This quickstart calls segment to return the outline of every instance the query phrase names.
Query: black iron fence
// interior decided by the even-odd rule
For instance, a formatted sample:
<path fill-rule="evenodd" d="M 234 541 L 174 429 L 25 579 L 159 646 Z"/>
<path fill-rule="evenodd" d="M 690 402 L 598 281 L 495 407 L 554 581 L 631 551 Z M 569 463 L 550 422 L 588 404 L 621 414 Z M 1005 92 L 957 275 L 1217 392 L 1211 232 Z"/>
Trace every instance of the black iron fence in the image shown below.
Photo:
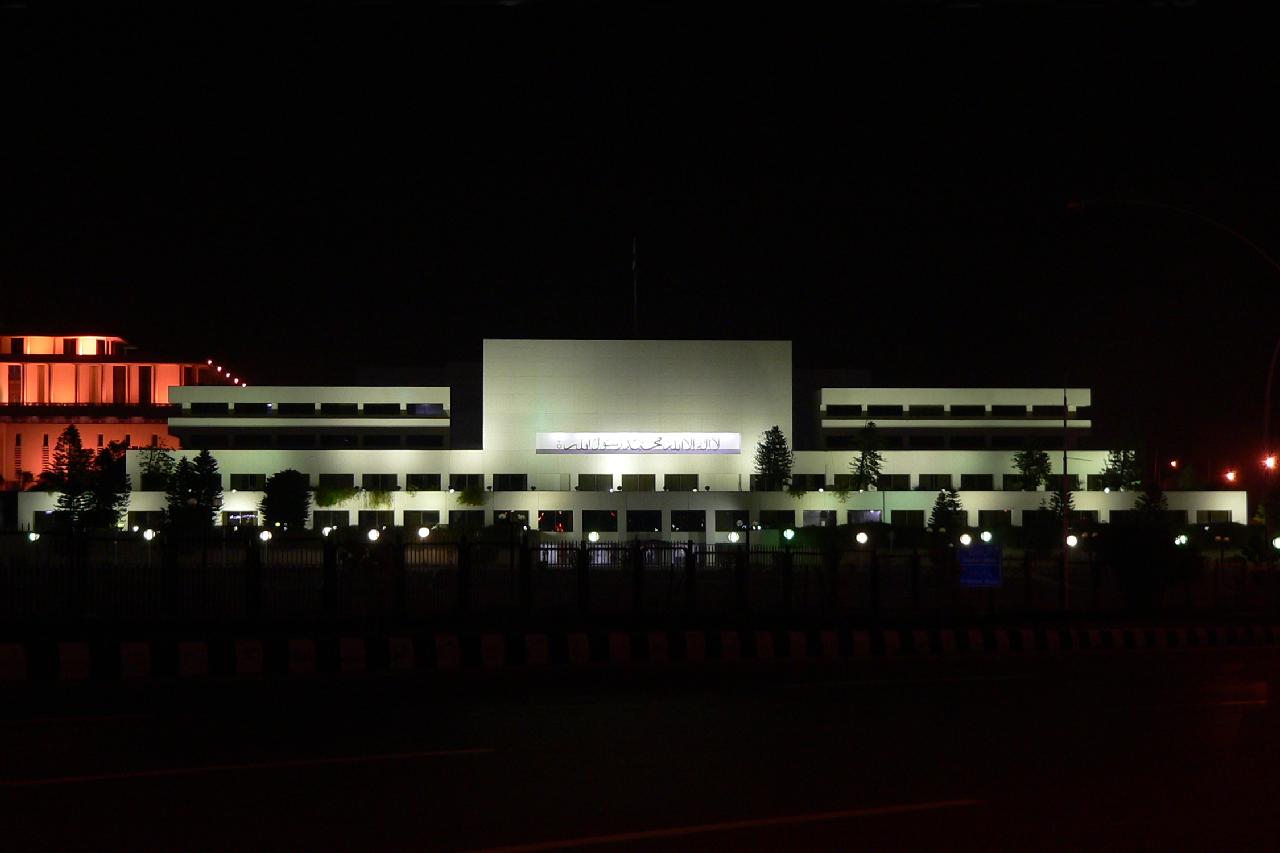
<path fill-rule="evenodd" d="M 1006 552 L 1001 585 L 985 589 L 964 586 L 954 552 L 860 548 L 832 550 L 685 543 L 435 542 L 386 536 L 380 540 L 205 538 L 43 535 L 34 540 L 24 534 L 0 534 L 0 624 L 19 625 L 60 622 L 231 623 L 335 622 L 380 626 L 449 620 L 554 619 L 632 616 L 649 620 L 784 615 L 873 621 L 881 617 L 1114 612 L 1140 604 L 1158 610 L 1267 611 L 1280 604 L 1280 583 L 1273 567 L 1236 558 L 1206 557 L 1175 575 L 1145 572 L 1146 586 L 1136 591 L 1126 568 L 1081 556 L 1064 567 L 1059 556 Z"/>

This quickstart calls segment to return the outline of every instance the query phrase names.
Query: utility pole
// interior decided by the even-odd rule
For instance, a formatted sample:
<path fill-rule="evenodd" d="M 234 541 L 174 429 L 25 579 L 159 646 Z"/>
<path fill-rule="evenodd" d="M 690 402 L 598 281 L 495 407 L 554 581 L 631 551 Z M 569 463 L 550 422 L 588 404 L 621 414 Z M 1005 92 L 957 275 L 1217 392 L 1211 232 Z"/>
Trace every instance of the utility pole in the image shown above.
<path fill-rule="evenodd" d="M 1063 439 L 1061 491 L 1062 517 L 1062 530 L 1060 543 L 1062 550 L 1062 560 L 1060 590 L 1060 610 L 1065 611 L 1067 607 L 1067 586 L 1070 548 L 1067 543 L 1070 518 L 1068 474 L 1068 403 L 1066 381 L 1064 376 L 1063 401 Z"/>

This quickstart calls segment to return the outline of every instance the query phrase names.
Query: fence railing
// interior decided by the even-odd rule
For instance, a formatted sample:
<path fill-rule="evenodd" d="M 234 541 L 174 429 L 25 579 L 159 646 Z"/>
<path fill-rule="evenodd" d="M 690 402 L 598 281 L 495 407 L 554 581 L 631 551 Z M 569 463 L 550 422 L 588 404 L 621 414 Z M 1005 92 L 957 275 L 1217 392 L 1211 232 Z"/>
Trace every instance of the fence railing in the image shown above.
<path fill-rule="evenodd" d="M 256 623 L 333 622 L 381 625 L 427 623 L 438 620 L 557 619 L 569 616 L 633 616 L 650 620 L 780 614 L 873 620 L 885 617 L 1057 613 L 1111 613 L 1132 606 L 1135 593 L 1124 568 L 1083 559 L 1070 562 L 1064 575 L 1060 559 L 1006 553 L 1001 586 L 982 590 L 963 586 L 954 554 L 862 548 L 833 550 L 683 543 L 522 543 L 398 541 L 389 536 L 376 543 L 309 539 L 208 538 L 204 539 L 113 537 L 0 534 L 0 626 L 59 622 Z M 1153 609 L 1267 611 L 1280 604 L 1280 581 L 1273 567 L 1237 559 L 1205 559 L 1178 577 L 1158 578 L 1145 603 Z"/>

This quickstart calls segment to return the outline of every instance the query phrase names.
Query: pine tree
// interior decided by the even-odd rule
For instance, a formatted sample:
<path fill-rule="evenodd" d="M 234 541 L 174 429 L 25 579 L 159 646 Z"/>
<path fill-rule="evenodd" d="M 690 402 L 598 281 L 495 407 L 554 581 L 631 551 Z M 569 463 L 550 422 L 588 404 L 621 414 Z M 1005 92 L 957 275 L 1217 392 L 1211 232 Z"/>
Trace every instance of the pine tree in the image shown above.
<path fill-rule="evenodd" d="M 794 457 L 785 437 L 779 426 L 775 425 L 762 434 L 755 453 L 755 465 L 761 491 L 781 491 L 790 483 Z"/>
<path fill-rule="evenodd" d="M 216 459 L 204 448 L 195 458 L 193 465 L 194 487 L 199 526 L 206 528 L 213 526 L 223 504 L 223 493 L 221 476 Z"/>
<path fill-rule="evenodd" d="M 1020 473 L 1022 480 L 1022 490 L 1027 491 L 1035 491 L 1052 471 L 1051 461 L 1047 452 L 1041 449 L 1029 448 L 1013 453 L 1012 464 Z"/>
<path fill-rule="evenodd" d="M 1126 490 L 1135 491 L 1140 487 L 1136 452 L 1131 450 L 1114 450 L 1108 452 L 1107 460 L 1102 473 L 1103 486 L 1114 491 Z"/>
<path fill-rule="evenodd" d="M 1048 510 L 1060 519 L 1063 514 L 1063 506 L 1062 495 L 1060 491 L 1053 491 L 1050 495 L 1048 503 Z M 1075 511 L 1073 492 L 1067 491 L 1066 507 L 1069 513 L 1074 513 Z"/>
<path fill-rule="evenodd" d="M 944 489 L 939 491 L 929 518 L 929 529 L 935 533 L 939 533 L 957 529 L 964 526 L 963 506 L 957 491 L 953 489 Z"/>
<path fill-rule="evenodd" d="M 1152 481 L 1147 486 L 1145 490 L 1140 494 L 1135 502 L 1135 509 L 1144 516 L 1156 519 L 1163 519 L 1168 508 L 1165 493 L 1158 482 Z"/>
<path fill-rule="evenodd" d="M 86 515 L 86 526 L 102 529 L 117 528 L 128 506 L 130 483 L 126 468 L 125 445 L 120 442 L 111 442 L 108 446 L 99 450 L 94 459 L 92 468 L 90 490 L 91 506 Z"/>
<path fill-rule="evenodd" d="M 80 433 L 73 423 L 67 427 L 59 437 L 55 446 L 52 463 L 49 469 L 42 473 L 41 479 L 44 485 L 58 492 L 57 505 L 59 511 L 66 513 L 73 526 L 79 526 L 85 514 L 92 508 L 91 481 L 91 460 L 89 451 L 83 448 Z"/>
<path fill-rule="evenodd" d="M 175 528 L 188 529 L 197 526 L 198 512 L 196 492 L 196 478 L 194 466 L 188 458 L 182 457 L 176 464 L 167 484 L 166 493 L 166 512 L 168 523 Z"/>
<path fill-rule="evenodd" d="M 868 422 L 858 436 L 858 455 L 850 464 L 852 487 L 862 492 L 877 485 L 881 472 L 883 461 L 880 438 L 875 422 Z"/>
<path fill-rule="evenodd" d="M 267 525 L 273 526 L 277 523 L 285 527 L 292 525 L 299 529 L 304 527 L 311 508 L 311 496 L 308 476 L 296 470 L 288 469 L 276 473 L 266 480 L 263 497 L 260 508 Z"/>

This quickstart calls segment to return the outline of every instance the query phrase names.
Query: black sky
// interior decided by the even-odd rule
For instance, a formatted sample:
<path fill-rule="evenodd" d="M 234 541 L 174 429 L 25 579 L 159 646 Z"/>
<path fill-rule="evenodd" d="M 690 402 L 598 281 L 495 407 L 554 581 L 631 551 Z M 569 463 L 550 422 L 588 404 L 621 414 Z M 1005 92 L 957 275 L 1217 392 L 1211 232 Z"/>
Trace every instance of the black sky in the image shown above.
<path fill-rule="evenodd" d="M 792 337 L 802 365 L 869 368 L 879 384 L 1077 384 L 1095 387 L 1102 432 L 1140 435 L 1167 451 L 1246 460 L 1259 449 L 1262 386 L 1280 311 L 1280 275 L 1218 232 L 1154 209 L 1116 208 L 1069 216 L 1064 203 L 1076 197 L 1128 197 L 1188 206 L 1224 220 L 1280 254 L 1274 62 L 1265 27 L 1211 8 L 881 8 L 837 18 L 823 6 L 474 5 L 328 4 L 304 4 L 266 18 L 243 7 L 207 4 L 179 13 L 119 8 L 13 7 L 0 11 L 4 112 L 0 127 L 0 326 L 121 331 L 146 347 L 223 359 L 252 381 L 320 381 L 337 365 L 431 365 L 477 357 L 481 336 L 622 337 L 630 335 L 630 242 L 640 239 L 641 325 L 645 337 Z"/>

